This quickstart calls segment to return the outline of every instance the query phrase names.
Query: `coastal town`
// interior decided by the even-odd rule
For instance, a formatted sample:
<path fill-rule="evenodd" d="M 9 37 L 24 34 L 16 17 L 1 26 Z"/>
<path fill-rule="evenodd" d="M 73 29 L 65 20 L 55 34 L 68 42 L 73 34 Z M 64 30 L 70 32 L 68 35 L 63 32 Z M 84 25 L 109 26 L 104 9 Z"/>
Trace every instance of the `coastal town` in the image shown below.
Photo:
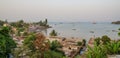
<path fill-rule="evenodd" d="M 41 31 L 48 29 L 46 28 L 50 28 L 52 27 L 47 24 L 47 20 L 46 18 L 43 24 L 42 21 L 41 21 L 37 23 L 26 23 L 22 20 L 21 20 L 17 22 L 12 22 L 10 23 L 6 21 L 8 20 L 4 21 L 0 21 L 1 22 L 4 24 L 1 24 L 1 28 L 5 27 L 9 27 L 10 28 L 10 32 L 9 32 L 11 37 L 12 37 L 16 44 L 16 48 L 13 49 L 15 49 L 14 51 L 20 47 L 22 47 L 24 45 L 24 41 L 27 40 L 31 41 L 29 40 L 31 39 L 25 39 L 30 36 L 31 33 L 38 34 L 43 34 L 45 33 Z M 57 50 L 61 51 L 65 56 L 63 57 L 68 57 L 73 58 L 77 55 L 81 53 L 80 52 L 81 48 L 85 47 L 86 41 L 82 39 L 78 38 L 70 37 L 72 38 L 62 37 L 57 36 L 57 34 L 55 30 L 51 31 L 51 34 L 48 36 L 42 35 L 46 37 L 42 39 L 48 40 L 49 40 L 50 44 L 51 43 L 55 41 L 58 42 L 61 47 L 57 47 L 57 45 L 56 48 L 54 46 L 53 49 L 56 49 L 57 48 Z M 24 55 L 20 55 L 22 52 L 16 56 L 18 57 L 16 58 L 22 57 L 26 58 L 28 56 L 25 54 L 28 54 L 24 52 Z M 58 45 L 56 43 L 54 44 Z M 13 57 L 13 56 L 14 55 L 10 56 Z M 43 38 L 39 38 L 41 39 Z"/>
<path fill-rule="evenodd" d="M 56 31 L 54 30 L 53 29 L 49 35 L 44 35 L 47 33 L 42 31 L 49 29 L 47 28 L 51 28 L 53 27 L 49 25 L 47 19 L 46 19 L 43 21 L 31 23 L 27 23 L 22 20 L 15 22 L 7 22 L 7 20 L 3 21 L 0 21 L 1 24 L 0 25 L 1 28 L 0 29 L 1 31 L 0 32 L 2 36 L 7 36 L 1 33 L 2 32 L 8 32 L 8 36 L 9 34 L 11 39 L 12 40 L 16 43 L 12 43 L 12 45 L 10 46 L 15 46 L 10 48 L 12 49 L 7 49 L 11 51 L 12 52 L 7 52 L 7 51 L 4 53 L 8 53 L 7 55 L 3 53 L 4 56 L 0 55 L 0 56 L 4 58 L 4 57 L 13 58 L 31 58 L 29 57 L 36 58 L 54 58 L 52 57 L 59 58 L 90 58 L 90 57 L 94 58 L 99 57 L 97 58 L 102 57 L 109 58 L 114 57 L 119 57 L 120 47 L 120 41 L 118 40 L 112 40 L 107 36 L 105 35 L 100 38 L 100 37 L 97 38 L 93 37 L 92 36 L 88 42 L 84 39 L 75 37 L 66 37 L 56 36 L 58 35 Z M 100 53 L 104 52 L 103 53 L 103 54 L 98 54 L 94 53 L 94 49 L 100 49 L 101 50 L 95 50 L 97 51 L 101 51 Z M 103 50 L 103 46 L 104 47 L 108 48 L 108 50 L 107 52 L 103 51 Z M 1 37 L 2 41 L 3 40 L 8 38 L 3 38 Z M 117 50 L 112 50 L 112 49 L 113 48 Z M 114 55 L 116 54 L 119 56 L 116 56 Z M 1 48 L 2 46 L 0 44 L 0 46 Z M 1 44 L 3 44 L 4 43 L 0 43 Z M 111 48 L 109 48 L 109 47 L 111 46 Z M 7 39 L 6 42 L 7 44 Z M 9 42 L 10 43 L 11 45 L 11 42 Z M 6 44 L 5 46 L 7 46 Z M 110 51 L 109 49 L 111 49 Z M 96 52 L 98 53 L 100 52 Z M 102 55 L 104 54 L 104 56 Z M 1 53 L 3 52 L 0 52 Z"/>

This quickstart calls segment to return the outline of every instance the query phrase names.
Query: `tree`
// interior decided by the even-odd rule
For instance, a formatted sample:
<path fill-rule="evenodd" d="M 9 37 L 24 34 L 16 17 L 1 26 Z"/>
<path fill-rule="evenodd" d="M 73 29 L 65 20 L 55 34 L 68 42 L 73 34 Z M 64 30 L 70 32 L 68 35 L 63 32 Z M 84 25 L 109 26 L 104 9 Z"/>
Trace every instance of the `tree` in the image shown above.
<path fill-rule="evenodd" d="M 5 23 L 9 23 L 8 22 L 6 18 Z"/>
<path fill-rule="evenodd" d="M 39 34 L 32 34 L 30 35 L 25 39 L 23 43 L 24 43 L 24 46 L 26 46 L 32 51 L 28 53 L 29 56 L 33 58 L 44 58 L 44 52 L 48 50 L 49 48 L 49 44 L 47 40 L 46 40 L 44 35 L 41 33 L 37 33 Z"/>
<path fill-rule="evenodd" d="M 84 38 L 83 40 L 82 43 L 83 41 L 83 46 L 86 46 L 86 40 Z"/>
<path fill-rule="evenodd" d="M 57 36 L 57 32 L 54 30 L 52 30 L 50 34 L 50 36 Z"/>
<path fill-rule="evenodd" d="M 60 43 L 56 40 L 54 42 L 53 40 L 50 46 L 50 49 L 53 50 L 57 50 L 57 48 L 61 48 L 61 47 Z"/>
<path fill-rule="evenodd" d="M 48 22 L 46 18 L 44 22 L 45 26 L 47 26 Z"/>
<path fill-rule="evenodd" d="M 101 41 L 100 37 L 96 38 L 94 40 L 97 46 L 100 45 L 100 39 Z"/>
<path fill-rule="evenodd" d="M 80 46 L 82 45 L 82 42 L 78 41 L 80 42 L 77 42 L 77 45 Z"/>
<path fill-rule="evenodd" d="M 118 34 L 120 37 L 120 27 L 119 30 Z"/>
<path fill-rule="evenodd" d="M 24 22 L 23 20 L 21 20 L 17 22 L 21 23 L 25 23 Z"/>
<path fill-rule="evenodd" d="M 39 23 L 40 26 L 43 26 L 43 22 L 41 20 Z"/>
<path fill-rule="evenodd" d="M 15 42 L 12 38 L 9 33 L 9 27 L 2 27 L 2 29 L 0 31 L 0 57 L 3 58 L 9 58 L 9 54 L 11 54 L 11 50 L 15 48 L 16 47 L 16 43 Z"/>
<path fill-rule="evenodd" d="M 28 47 L 31 51 L 35 51 L 35 47 L 33 42 L 36 40 L 35 35 L 33 32 L 32 34 L 28 35 L 27 38 L 26 37 L 23 43 L 23 45 Z"/>
<path fill-rule="evenodd" d="M 24 22 L 25 21 L 21 20 L 15 23 L 16 25 L 16 27 L 21 28 L 23 28 L 24 24 Z"/>
<path fill-rule="evenodd" d="M 101 39 L 103 43 L 103 44 L 107 44 L 107 41 L 109 43 L 111 39 L 106 35 L 104 35 L 104 37 L 103 35 Z"/>
<path fill-rule="evenodd" d="M 30 52 L 26 53 L 30 58 L 62 58 L 63 57 L 63 54 L 59 52 L 56 52 L 56 48 L 60 47 L 60 43 L 58 41 L 54 41 L 51 43 L 48 40 L 46 40 L 46 37 L 42 33 L 34 34 L 34 35 L 31 35 L 26 38 L 23 43 L 24 43 L 24 46 L 27 46 L 28 48 L 30 48 L 28 49 Z M 23 49 L 24 50 L 24 49 Z M 30 49 L 30 50 L 29 49 Z"/>
<path fill-rule="evenodd" d="M 3 25 L 5 22 L 1 20 L 0 21 L 0 26 L 4 26 Z"/>

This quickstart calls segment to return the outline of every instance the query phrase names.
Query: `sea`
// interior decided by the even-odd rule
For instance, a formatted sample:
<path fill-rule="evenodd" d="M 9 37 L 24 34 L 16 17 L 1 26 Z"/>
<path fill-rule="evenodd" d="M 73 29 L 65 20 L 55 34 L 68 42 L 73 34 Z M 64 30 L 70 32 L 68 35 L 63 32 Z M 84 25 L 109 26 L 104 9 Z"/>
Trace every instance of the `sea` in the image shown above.
<path fill-rule="evenodd" d="M 49 35 L 49 33 L 53 30 L 55 30 L 57 32 L 58 36 L 65 37 L 72 37 L 84 39 L 88 40 L 93 37 L 102 37 L 103 35 L 107 35 L 109 37 L 114 40 L 120 39 L 120 35 L 119 37 L 118 34 L 119 30 L 118 30 L 120 27 L 120 23 L 119 25 L 115 24 L 111 24 L 111 22 L 98 22 L 94 23 L 90 22 L 49 22 L 49 25 L 53 27 L 48 29 L 47 30 L 47 35 Z"/>

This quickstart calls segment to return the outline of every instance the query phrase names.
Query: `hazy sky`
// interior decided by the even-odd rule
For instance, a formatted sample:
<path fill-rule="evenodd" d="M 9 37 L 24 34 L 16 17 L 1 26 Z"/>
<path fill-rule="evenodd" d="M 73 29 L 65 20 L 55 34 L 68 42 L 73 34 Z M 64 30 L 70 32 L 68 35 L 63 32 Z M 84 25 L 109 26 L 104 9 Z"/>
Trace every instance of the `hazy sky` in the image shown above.
<path fill-rule="evenodd" d="M 48 18 L 49 21 L 71 21 L 69 22 L 74 21 L 72 22 L 77 21 L 77 22 L 80 21 L 113 21 L 120 20 L 120 0 L 0 0 L 0 19 L 8 19 L 8 21 L 14 21 L 18 20 L 23 19 L 26 21 L 30 21 L 30 22 L 34 21 L 38 21 L 43 19 Z"/>

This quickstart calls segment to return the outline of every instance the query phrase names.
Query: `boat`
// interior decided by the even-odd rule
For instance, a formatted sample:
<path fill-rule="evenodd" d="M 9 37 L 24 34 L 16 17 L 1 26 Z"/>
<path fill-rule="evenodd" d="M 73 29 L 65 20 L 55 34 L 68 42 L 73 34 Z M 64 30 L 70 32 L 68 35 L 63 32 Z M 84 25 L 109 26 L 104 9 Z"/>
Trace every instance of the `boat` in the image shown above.
<path fill-rule="evenodd" d="M 91 23 L 94 24 L 96 24 L 96 22 Z"/>
<path fill-rule="evenodd" d="M 90 31 L 90 33 L 94 33 L 94 31 Z"/>
<path fill-rule="evenodd" d="M 77 29 L 73 29 L 71 30 L 75 30 Z"/>

